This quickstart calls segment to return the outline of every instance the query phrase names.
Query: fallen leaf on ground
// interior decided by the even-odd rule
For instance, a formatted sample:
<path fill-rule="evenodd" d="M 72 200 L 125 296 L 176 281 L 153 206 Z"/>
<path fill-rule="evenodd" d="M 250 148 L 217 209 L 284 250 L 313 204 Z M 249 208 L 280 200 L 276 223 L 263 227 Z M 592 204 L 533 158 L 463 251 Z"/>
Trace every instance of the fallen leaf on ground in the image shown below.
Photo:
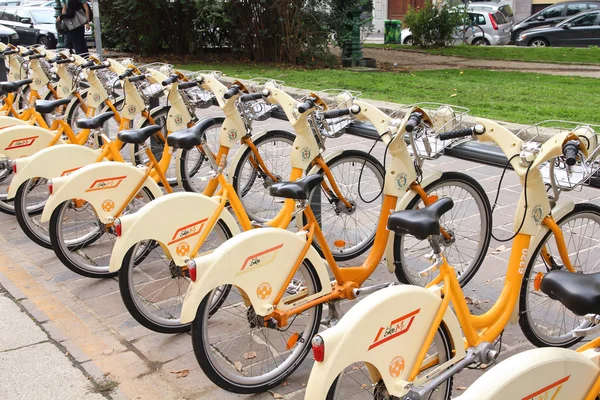
<path fill-rule="evenodd" d="M 492 251 L 492 254 L 497 254 L 506 250 L 506 246 L 503 245 L 498 247 Z"/>
<path fill-rule="evenodd" d="M 467 387 L 461 386 L 460 386 L 455 389 L 462 391 L 463 391 L 467 389 Z"/>
<path fill-rule="evenodd" d="M 284 387 L 288 385 L 290 384 L 286 381 L 285 380 L 282 384 L 283 388 Z"/>
<path fill-rule="evenodd" d="M 251 351 L 253 352 L 248 352 L 244 354 L 244 358 L 247 359 L 252 359 L 257 357 L 257 352 Z"/>
<path fill-rule="evenodd" d="M 174 371 L 170 372 L 177 375 L 177 378 L 183 378 L 188 376 L 189 374 L 189 370 L 185 369 L 186 370 Z"/>
<path fill-rule="evenodd" d="M 102 354 L 105 355 L 109 355 L 113 353 L 114 351 L 114 349 L 104 349 L 106 350 L 102 351 Z"/>
<path fill-rule="evenodd" d="M 456 92 L 455 94 L 450 95 L 450 97 L 456 97 L 457 96 Z"/>
<path fill-rule="evenodd" d="M 465 298 L 465 302 L 468 304 L 470 304 L 477 308 L 480 308 L 480 301 L 472 297 L 466 296 Z"/>
<path fill-rule="evenodd" d="M 242 363 L 240 361 L 236 361 L 234 364 L 235 369 L 239 372 L 243 371 L 242 370 Z"/>
<path fill-rule="evenodd" d="M 283 399 L 283 395 L 282 395 L 278 393 L 273 393 L 273 398 L 278 399 Z"/>

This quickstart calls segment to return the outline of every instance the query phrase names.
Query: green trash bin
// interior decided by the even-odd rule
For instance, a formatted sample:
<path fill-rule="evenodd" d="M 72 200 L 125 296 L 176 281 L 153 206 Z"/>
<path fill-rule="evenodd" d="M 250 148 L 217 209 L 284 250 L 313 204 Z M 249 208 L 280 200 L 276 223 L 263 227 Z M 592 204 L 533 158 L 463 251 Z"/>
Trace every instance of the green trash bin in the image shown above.
<path fill-rule="evenodd" d="M 385 20 L 385 24 L 384 41 L 385 44 L 401 44 L 402 21 L 398 20 Z"/>

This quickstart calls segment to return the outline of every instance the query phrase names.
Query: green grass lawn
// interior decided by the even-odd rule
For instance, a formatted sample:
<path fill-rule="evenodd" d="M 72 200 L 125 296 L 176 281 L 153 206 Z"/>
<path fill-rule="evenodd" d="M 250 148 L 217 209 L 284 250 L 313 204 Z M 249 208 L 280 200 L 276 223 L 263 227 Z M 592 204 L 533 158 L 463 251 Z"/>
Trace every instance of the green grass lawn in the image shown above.
<path fill-rule="evenodd" d="M 317 90 L 332 88 L 340 88 L 362 91 L 364 98 L 407 104 L 426 101 L 453 104 L 469 108 L 471 115 L 512 122 L 527 124 L 549 119 L 559 119 L 600 124 L 600 80 L 592 78 L 557 76 L 527 73 L 474 70 L 443 70 L 408 73 L 384 72 L 355 72 L 339 69 L 309 70 L 262 65 L 238 64 L 184 64 L 176 67 L 187 70 L 217 69 L 230 76 L 241 78 L 266 77 L 283 80 L 287 86 Z"/>
<path fill-rule="evenodd" d="M 363 44 L 364 47 L 402 50 L 423 51 L 432 54 L 463 57 L 473 59 L 500 60 L 505 60 L 531 62 L 543 62 L 567 64 L 600 64 L 600 47 L 579 48 L 557 47 L 538 48 L 520 47 L 492 46 L 470 46 L 466 45 L 452 46 L 446 48 L 422 49 L 418 47 L 412 46 L 392 44 Z"/>

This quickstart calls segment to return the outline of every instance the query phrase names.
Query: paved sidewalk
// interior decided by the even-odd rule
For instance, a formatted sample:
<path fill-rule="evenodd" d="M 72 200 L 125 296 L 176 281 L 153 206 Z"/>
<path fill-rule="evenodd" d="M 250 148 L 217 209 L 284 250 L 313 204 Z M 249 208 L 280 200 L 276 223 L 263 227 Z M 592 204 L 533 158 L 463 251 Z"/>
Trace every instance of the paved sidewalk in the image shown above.
<path fill-rule="evenodd" d="M 84 366 L 79 362 L 60 339 L 58 330 L 53 336 L 48 330 L 51 324 L 43 314 L 17 290 L 7 282 L 7 278 L 0 276 L 0 399 L 79 399 L 90 400 L 113 399 L 109 389 L 115 386 L 109 377 L 104 377 L 93 363 L 89 362 Z M 8 293 L 2 285 L 10 286 L 13 293 Z M 95 374 L 100 373 L 101 377 L 93 377 L 88 370 Z M 71 351 L 80 352 L 77 348 L 71 347 Z"/>

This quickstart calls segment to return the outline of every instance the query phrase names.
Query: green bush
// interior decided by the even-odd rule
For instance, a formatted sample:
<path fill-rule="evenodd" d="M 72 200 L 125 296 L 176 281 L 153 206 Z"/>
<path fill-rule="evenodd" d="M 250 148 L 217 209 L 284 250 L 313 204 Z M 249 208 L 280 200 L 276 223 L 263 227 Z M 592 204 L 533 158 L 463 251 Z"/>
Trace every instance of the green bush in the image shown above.
<path fill-rule="evenodd" d="M 439 6 L 434 5 L 428 1 L 423 8 L 417 9 L 410 7 L 404 19 L 404 27 L 410 29 L 415 44 L 424 47 L 444 47 L 452 43 L 454 34 L 458 26 L 462 26 L 465 19 L 464 12 L 457 12 L 456 9 L 453 10 L 446 4 Z"/>

